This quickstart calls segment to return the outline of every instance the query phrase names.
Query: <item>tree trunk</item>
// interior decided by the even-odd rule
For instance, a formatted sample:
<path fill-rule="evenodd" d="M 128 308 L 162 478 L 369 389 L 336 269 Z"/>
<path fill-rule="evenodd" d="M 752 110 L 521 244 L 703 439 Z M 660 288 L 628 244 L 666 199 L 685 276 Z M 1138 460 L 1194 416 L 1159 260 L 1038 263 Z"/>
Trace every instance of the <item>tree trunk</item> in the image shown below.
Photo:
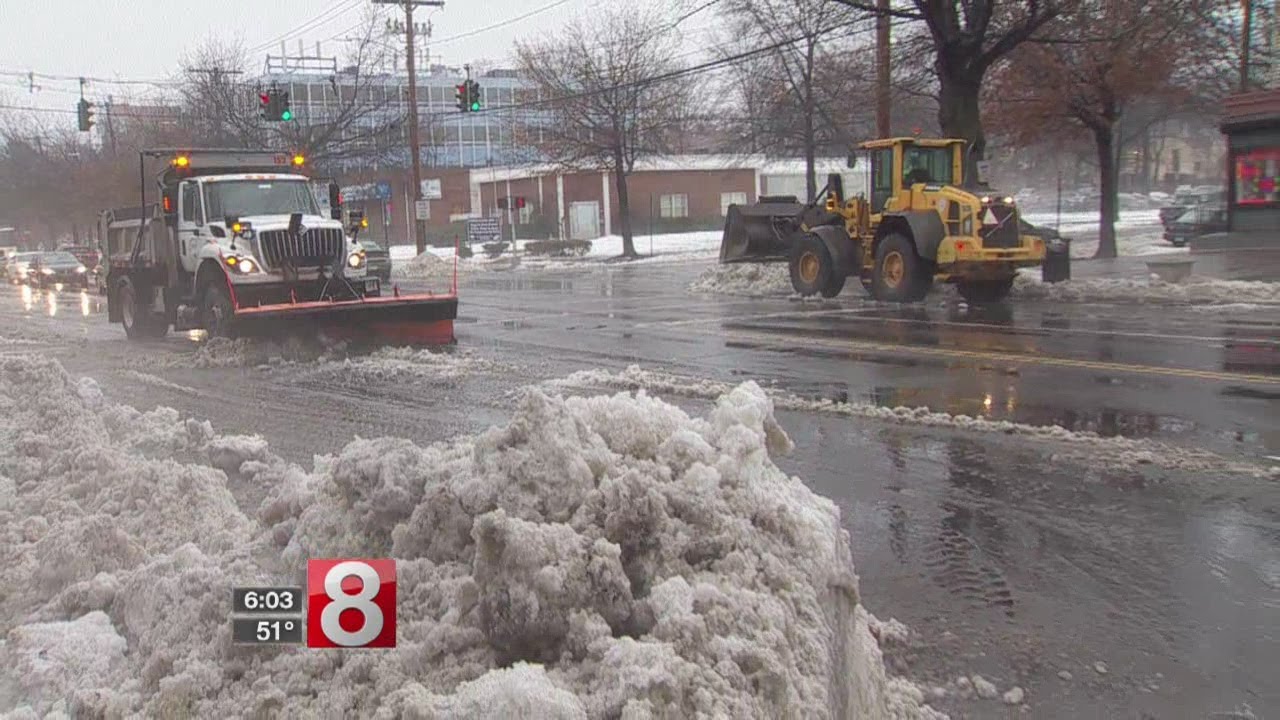
<path fill-rule="evenodd" d="M 974 185 L 978 181 L 977 162 L 985 158 L 985 135 L 981 120 L 979 99 L 982 77 L 972 78 L 962 72 L 950 70 L 940 61 L 938 74 L 940 85 L 938 120 L 944 137 L 964 139 L 967 143 L 964 171 L 965 185 Z"/>
<path fill-rule="evenodd" d="M 1100 210 L 1099 243 L 1094 258 L 1117 258 L 1117 249 L 1115 231 L 1115 225 L 1118 203 L 1118 183 L 1113 125 L 1093 129 L 1099 165 L 1100 185 Z"/>
<path fill-rule="evenodd" d="M 635 258 L 639 255 L 635 249 L 632 229 L 627 181 L 627 174 L 621 152 L 615 154 L 614 175 L 618 199 L 618 208 L 620 231 L 623 243 L 622 257 Z"/>

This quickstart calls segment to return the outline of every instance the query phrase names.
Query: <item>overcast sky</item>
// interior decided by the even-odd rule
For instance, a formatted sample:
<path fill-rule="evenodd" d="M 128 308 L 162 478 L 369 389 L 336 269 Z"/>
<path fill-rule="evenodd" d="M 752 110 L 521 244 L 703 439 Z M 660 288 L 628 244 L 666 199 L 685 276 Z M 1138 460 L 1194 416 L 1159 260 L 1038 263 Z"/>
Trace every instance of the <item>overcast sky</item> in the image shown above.
<path fill-rule="evenodd" d="M 0 72 L 25 72 L 124 79 L 163 79 L 172 75 L 185 49 L 211 35 L 240 39 L 247 48 L 263 47 L 253 55 L 252 67 L 261 67 L 267 53 L 280 54 L 279 36 L 286 35 L 290 54 L 296 52 L 299 38 L 304 41 L 308 54 L 314 53 L 316 41 L 322 41 L 323 55 L 341 55 L 340 37 L 352 34 L 370 5 L 370 0 L 55 0 L 0 0 Z M 421 9 L 414 14 L 417 21 L 430 20 L 433 26 L 432 57 L 449 65 L 484 59 L 499 61 L 510 58 L 514 40 L 542 36 L 572 18 L 583 17 L 605 4 L 630 0 L 449 0 L 443 9 Z M 71 107 L 77 96 L 76 81 L 35 79 L 42 89 L 30 94 L 26 78 L 0 74 L 0 103 L 51 108 Z M 129 95 L 128 86 L 94 83 L 87 92 L 94 97 Z M 543 9 L 520 21 L 457 40 L 451 38 Z M 689 23 L 695 29 L 715 22 L 709 11 Z M 403 18 L 403 10 L 381 5 L 382 15 Z M 146 88 L 134 86 L 132 95 Z"/>

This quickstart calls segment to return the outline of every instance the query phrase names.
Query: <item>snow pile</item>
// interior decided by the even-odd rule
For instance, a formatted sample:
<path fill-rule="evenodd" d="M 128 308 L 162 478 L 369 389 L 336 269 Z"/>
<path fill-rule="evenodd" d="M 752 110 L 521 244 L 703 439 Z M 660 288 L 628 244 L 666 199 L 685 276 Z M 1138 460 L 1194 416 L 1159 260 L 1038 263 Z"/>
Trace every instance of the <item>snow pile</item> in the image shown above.
<path fill-rule="evenodd" d="M 108 403 L 93 381 L 74 382 L 55 362 L 27 357 L 0 359 L 0 635 L 0 714 L 103 717 L 292 716 L 632 718 L 661 717 L 936 717 L 915 686 L 886 676 L 870 617 L 860 605 L 849 545 L 835 506 L 776 468 L 770 456 L 791 448 L 766 395 L 751 382 L 730 390 L 703 419 L 644 395 L 561 399 L 530 390 L 507 426 L 445 444 L 420 447 L 402 439 L 357 440 L 309 472 L 273 456 L 260 438 L 218 438 L 207 423 L 184 422 L 171 409 L 145 413 Z M 230 587 L 241 585 L 301 585 L 307 557 L 395 557 L 399 584 L 397 649 L 371 652 L 237 647 L 230 643 Z M 228 471 L 236 482 L 271 488 L 254 521 L 241 512 L 229 489 Z"/>
<path fill-rule="evenodd" d="M 1091 431 L 1072 431 L 1057 425 L 1036 425 L 932 411 L 927 407 L 887 407 L 866 403 L 804 398 L 784 391 L 770 390 L 768 394 L 775 408 L 792 411 L 826 413 L 899 424 L 955 428 L 961 430 L 1023 436 L 1085 448 L 1078 459 L 1095 463 L 1119 463 L 1124 466 L 1152 465 L 1165 468 L 1205 472 L 1225 472 L 1265 478 L 1280 478 L 1280 465 L 1264 466 L 1230 460 L 1207 451 L 1182 448 L 1148 440 L 1100 435 Z M 690 378 L 644 369 L 634 364 L 621 372 L 600 369 L 575 372 L 567 377 L 545 382 L 544 386 L 557 390 L 609 388 L 646 391 L 692 398 L 715 399 L 731 389 L 733 385 L 709 379 Z"/>
<path fill-rule="evenodd" d="M 454 262 L 452 258 L 444 259 L 431 252 L 425 252 L 412 258 L 394 263 L 392 271 L 394 276 L 402 278 L 438 281 L 451 285 L 454 271 Z M 459 262 L 459 272 L 461 273 L 464 264 Z"/>
<path fill-rule="evenodd" d="M 708 268 L 697 277 L 689 286 L 690 292 L 748 296 L 789 295 L 794 293 L 786 263 L 740 263 L 727 265 L 715 265 Z"/>
<path fill-rule="evenodd" d="M 1235 304 L 1280 304 L 1280 282 L 1242 281 L 1220 280 L 1194 276 L 1182 283 L 1167 283 L 1155 277 L 1130 279 L 1099 278 L 1050 283 L 1040 282 L 1038 272 L 1019 272 L 1012 293 L 1015 297 L 1063 302 L 1169 303 L 1198 305 Z"/>
<path fill-rule="evenodd" d="M 450 351 L 405 348 L 382 348 L 364 356 L 350 357 L 340 361 L 330 361 L 322 363 L 311 374 L 337 375 L 346 378 L 374 381 L 415 379 L 435 381 L 449 381 L 477 374 L 498 372 L 506 369 L 501 364 L 481 357 L 468 350 Z"/>

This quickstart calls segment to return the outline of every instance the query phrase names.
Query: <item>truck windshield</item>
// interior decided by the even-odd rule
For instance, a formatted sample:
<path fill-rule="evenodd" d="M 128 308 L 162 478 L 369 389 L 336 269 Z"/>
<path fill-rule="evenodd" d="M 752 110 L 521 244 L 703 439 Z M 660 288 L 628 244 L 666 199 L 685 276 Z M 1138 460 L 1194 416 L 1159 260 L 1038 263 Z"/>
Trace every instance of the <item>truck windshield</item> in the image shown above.
<path fill-rule="evenodd" d="M 297 212 L 309 215 L 319 215 L 309 184 L 300 180 L 229 180 L 204 183 L 205 204 L 207 217 L 213 220 L 220 220 L 229 215 L 241 217 L 264 215 L 285 215 Z"/>
<path fill-rule="evenodd" d="M 952 184 L 952 150 L 948 148 L 921 147 L 908 145 L 904 150 L 903 174 L 905 186 L 917 183 L 928 183 L 948 185 Z"/>

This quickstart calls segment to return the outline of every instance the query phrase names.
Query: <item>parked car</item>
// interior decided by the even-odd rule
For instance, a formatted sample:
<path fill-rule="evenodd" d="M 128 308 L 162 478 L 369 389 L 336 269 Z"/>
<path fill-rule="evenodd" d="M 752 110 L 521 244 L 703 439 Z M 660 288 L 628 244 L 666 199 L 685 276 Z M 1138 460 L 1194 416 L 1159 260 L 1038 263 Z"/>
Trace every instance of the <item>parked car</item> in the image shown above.
<path fill-rule="evenodd" d="M 89 285 L 88 269 L 73 254 L 63 251 L 37 253 L 27 274 L 28 282 L 41 288 L 61 284 L 66 287 L 78 287 L 87 289 Z"/>
<path fill-rule="evenodd" d="M 367 275 L 380 278 L 384 284 L 389 283 L 391 275 L 392 265 L 389 250 L 375 241 L 360 237 L 359 244 L 366 251 Z"/>
<path fill-rule="evenodd" d="M 1226 205 L 1210 204 L 1203 204 L 1192 207 L 1165 224 L 1164 239 L 1177 247 L 1183 246 L 1193 239 L 1207 233 L 1224 232 L 1228 229 Z"/>
<path fill-rule="evenodd" d="M 17 253 L 9 257 L 4 269 L 6 278 L 13 284 L 22 284 L 27 282 L 31 264 L 39 253 L 31 252 L 24 252 L 22 253 Z"/>
<path fill-rule="evenodd" d="M 1188 210 L 1203 205 L 1224 205 L 1226 201 L 1226 189 L 1214 186 L 1201 186 L 1193 188 L 1180 190 L 1174 197 L 1172 202 L 1159 210 L 1159 216 L 1162 223 L 1167 227 L 1170 223 L 1179 218 Z"/>

